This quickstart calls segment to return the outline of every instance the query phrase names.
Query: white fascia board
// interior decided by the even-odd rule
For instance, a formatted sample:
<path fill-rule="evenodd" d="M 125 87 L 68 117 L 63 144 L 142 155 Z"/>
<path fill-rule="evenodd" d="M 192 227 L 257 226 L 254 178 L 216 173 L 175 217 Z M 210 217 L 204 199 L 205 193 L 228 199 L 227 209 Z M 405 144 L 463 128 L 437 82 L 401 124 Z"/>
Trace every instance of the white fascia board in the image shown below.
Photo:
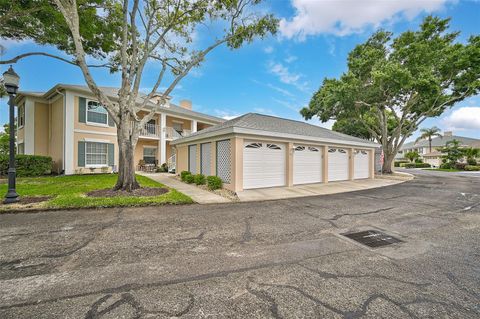
<path fill-rule="evenodd" d="M 171 142 L 171 145 L 174 145 L 186 143 L 198 140 L 231 133 L 239 134 L 252 135 L 256 135 L 275 138 L 280 138 L 299 141 L 309 141 L 319 143 L 352 146 L 371 148 L 375 148 L 380 147 L 380 144 L 367 142 L 347 141 L 335 139 L 330 139 L 308 136 L 292 134 L 250 129 L 246 128 L 232 127 L 223 129 L 204 134 L 200 134 L 197 136 L 187 137 L 177 140 Z"/>

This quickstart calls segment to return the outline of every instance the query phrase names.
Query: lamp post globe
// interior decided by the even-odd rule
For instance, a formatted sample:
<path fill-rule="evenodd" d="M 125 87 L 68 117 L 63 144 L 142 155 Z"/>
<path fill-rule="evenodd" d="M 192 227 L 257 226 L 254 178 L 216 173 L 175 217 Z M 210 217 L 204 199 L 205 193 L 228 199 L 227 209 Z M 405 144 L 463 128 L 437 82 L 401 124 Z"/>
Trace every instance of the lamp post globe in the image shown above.
<path fill-rule="evenodd" d="M 13 69 L 11 65 L 8 70 L 3 73 L 3 77 L 4 85 L 6 90 L 9 95 L 9 138 L 9 158 L 8 181 L 8 190 L 5 196 L 4 204 L 8 204 L 18 202 L 19 196 L 16 191 L 16 184 L 15 151 L 15 137 L 14 116 L 15 96 L 17 93 L 19 86 L 19 82 L 20 78 L 17 73 Z"/>

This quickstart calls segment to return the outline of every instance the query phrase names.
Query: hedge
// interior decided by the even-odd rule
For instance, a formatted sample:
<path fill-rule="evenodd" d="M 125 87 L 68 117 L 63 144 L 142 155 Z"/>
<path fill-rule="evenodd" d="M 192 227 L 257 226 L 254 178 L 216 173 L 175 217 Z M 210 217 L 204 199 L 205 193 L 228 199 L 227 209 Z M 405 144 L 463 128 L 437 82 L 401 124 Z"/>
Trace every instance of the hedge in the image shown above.
<path fill-rule="evenodd" d="M 395 161 L 394 163 L 394 167 L 401 167 L 401 163 L 402 164 L 410 163 L 408 161 L 400 160 L 399 161 Z"/>
<path fill-rule="evenodd" d="M 466 171 L 480 171 L 480 166 L 476 165 L 466 165 L 465 168 Z"/>
<path fill-rule="evenodd" d="M 52 158 L 47 156 L 27 155 L 15 155 L 16 167 L 16 175 L 19 177 L 33 177 L 38 176 L 47 175 L 51 174 L 52 168 Z M 8 176 L 9 159 L 9 155 L 0 155 L 0 176 Z"/>
<path fill-rule="evenodd" d="M 431 166 L 430 164 L 426 163 L 404 163 L 406 164 L 402 167 L 409 168 L 430 168 Z"/>
<path fill-rule="evenodd" d="M 194 176 L 194 183 L 197 185 L 205 185 L 206 183 L 206 179 L 205 175 L 201 174 L 197 174 L 195 175 Z"/>
<path fill-rule="evenodd" d="M 208 176 L 207 179 L 207 185 L 210 190 L 214 190 L 222 188 L 223 184 L 222 179 L 216 176 Z"/>

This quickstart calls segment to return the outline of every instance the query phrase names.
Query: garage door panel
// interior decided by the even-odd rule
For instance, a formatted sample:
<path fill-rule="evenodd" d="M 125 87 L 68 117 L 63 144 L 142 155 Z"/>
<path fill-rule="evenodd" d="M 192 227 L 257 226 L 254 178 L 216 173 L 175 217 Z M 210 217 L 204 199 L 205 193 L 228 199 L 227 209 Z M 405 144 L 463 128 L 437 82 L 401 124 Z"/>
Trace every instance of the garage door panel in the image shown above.
<path fill-rule="evenodd" d="M 283 186 L 285 185 L 286 167 L 286 152 L 285 145 L 265 142 L 245 142 L 244 146 L 243 163 L 243 189 L 268 187 Z"/>
<path fill-rule="evenodd" d="M 329 148 L 328 159 L 328 181 L 341 181 L 349 179 L 349 155 L 347 150 L 339 148 Z"/>
<path fill-rule="evenodd" d="M 322 182 L 323 178 L 322 173 L 322 152 L 320 148 L 311 146 L 305 146 L 299 145 L 294 148 L 293 169 L 293 183 L 297 185 L 299 184 L 318 183 Z"/>
<path fill-rule="evenodd" d="M 368 156 L 368 152 L 364 150 L 355 150 L 354 159 L 354 179 L 364 179 L 369 178 L 369 165 L 370 157 Z"/>

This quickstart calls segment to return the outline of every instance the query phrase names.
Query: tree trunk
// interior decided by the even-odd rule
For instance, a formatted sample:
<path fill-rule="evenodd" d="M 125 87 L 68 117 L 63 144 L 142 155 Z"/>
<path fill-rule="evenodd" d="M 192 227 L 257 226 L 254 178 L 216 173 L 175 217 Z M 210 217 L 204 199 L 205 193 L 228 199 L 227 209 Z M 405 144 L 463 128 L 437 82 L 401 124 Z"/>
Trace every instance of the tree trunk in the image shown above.
<path fill-rule="evenodd" d="M 433 152 L 432 151 L 432 140 L 430 136 L 429 138 L 429 153 Z"/>
<path fill-rule="evenodd" d="M 140 187 L 136 179 L 135 174 L 134 151 L 136 146 L 137 140 L 134 136 L 134 128 L 128 119 L 126 120 L 122 119 L 120 123 L 117 127 L 117 138 L 119 150 L 119 158 L 118 177 L 117 182 L 114 188 L 116 190 L 120 190 L 131 191 Z"/>
<path fill-rule="evenodd" d="M 391 174 L 393 173 L 392 168 L 393 165 L 392 165 L 395 158 L 395 153 L 392 154 L 391 152 L 385 152 L 385 149 L 384 151 L 384 160 L 382 168 L 382 173 L 385 174 Z"/>

